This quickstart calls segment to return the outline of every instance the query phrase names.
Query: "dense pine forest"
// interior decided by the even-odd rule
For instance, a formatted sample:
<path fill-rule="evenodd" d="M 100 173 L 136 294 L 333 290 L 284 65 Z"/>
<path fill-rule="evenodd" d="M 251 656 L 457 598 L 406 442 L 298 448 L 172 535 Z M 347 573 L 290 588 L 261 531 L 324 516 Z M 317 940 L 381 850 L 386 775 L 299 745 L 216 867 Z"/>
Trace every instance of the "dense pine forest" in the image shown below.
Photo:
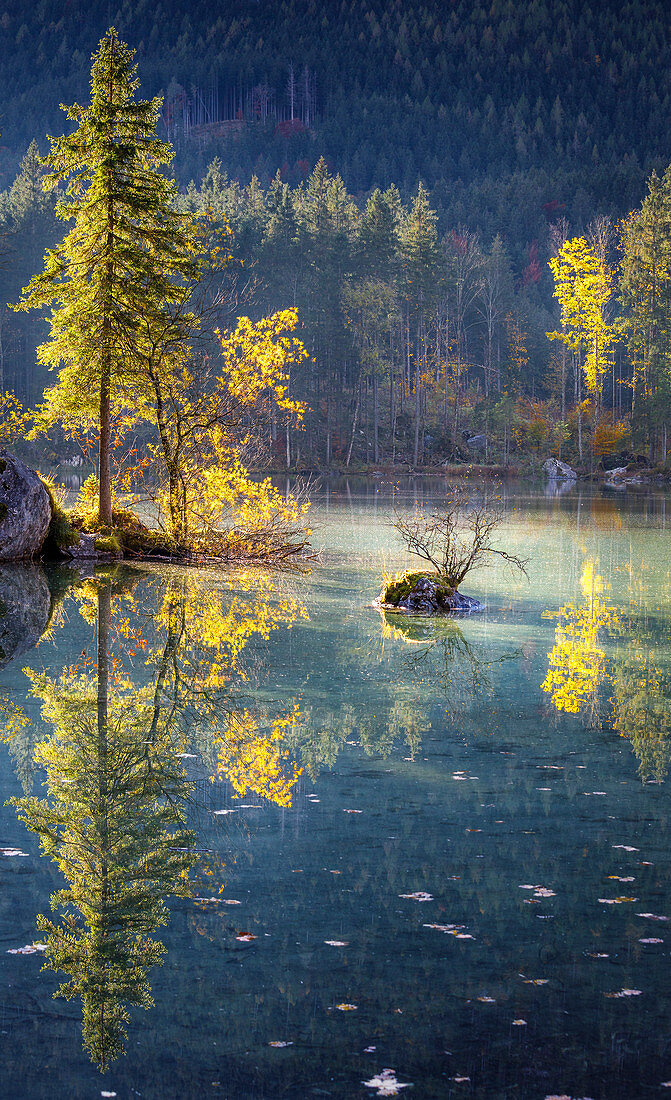
<path fill-rule="evenodd" d="M 525 4 L 381 2 L 231 2 L 215 12 L 208 4 L 126 3 L 119 7 L 43 0 L 30 9 L 10 2 L 0 16 L 0 68 L 3 80 L 0 217 L 3 255 L 0 273 L 0 383 L 29 405 L 39 400 L 49 377 L 34 357 L 46 327 L 38 315 L 17 315 L 9 310 L 61 233 L 53 195 L 41 189 L 46 136 L 64 130 L 60 103 L 86 100 L 91 52 L 110 21 L 135 49 L 144 94 L 163 96 L 159 133 L 174 146 L 179 210 L 207 212 L 230 225 L 232 259 L 224 279 L 231 312 L 256 318 L 295 306 L 308 356 L 291 379 L 292 394 L 308 406 L 300 429 L 269 426 L 275 464 L 301 467 L 393 462 L 434 465 L 463 460 L 508 463 L 553 452 L 583 464 L 642 449 L 651 461 L 665 461 L 669 386 L 666 321 L 671 301 L 665 262 L 671 242 L 667 166 L 671 158 L 668 16 L 659 2 L 589 6 L 546 0 Z M 584 238 L 588 268 L 571 268 L 578 298 L 597 279 L 601 328 L 596 336 L 580 329 L 548 263 L 567 243 Z"/>

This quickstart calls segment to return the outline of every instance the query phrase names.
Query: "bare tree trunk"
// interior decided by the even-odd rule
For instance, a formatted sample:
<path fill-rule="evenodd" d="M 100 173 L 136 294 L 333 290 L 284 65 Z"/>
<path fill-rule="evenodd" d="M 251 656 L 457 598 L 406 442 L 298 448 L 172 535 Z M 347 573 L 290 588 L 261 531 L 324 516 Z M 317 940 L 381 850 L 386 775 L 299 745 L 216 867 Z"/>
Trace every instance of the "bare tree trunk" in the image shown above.
<path fill-rule="evenodd" d="M 346 466 L 349 467 L 355 438 L 355 433 L 357 428 L 361 396 L 361 381 L 359 381 L 353 421 L 351 437 L 346 462 Z"/>

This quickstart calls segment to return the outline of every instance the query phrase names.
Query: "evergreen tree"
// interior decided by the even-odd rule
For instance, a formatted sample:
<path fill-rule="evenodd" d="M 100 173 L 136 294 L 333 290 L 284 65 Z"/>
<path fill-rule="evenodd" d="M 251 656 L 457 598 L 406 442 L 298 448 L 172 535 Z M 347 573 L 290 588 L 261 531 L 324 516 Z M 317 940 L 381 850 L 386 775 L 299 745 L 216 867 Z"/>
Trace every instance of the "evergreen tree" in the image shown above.
<path fill-rule="evenodd" d="M 39 360 L 51 367 L 63 365 L 57 385 L 46 392 L 42 418 L 47 425 L 59 420 L 70 430 L 84 426 L 99 435 L 99 523 L 110 528 L 112 521 L 111 453 L 113 422 L 123 414 L 132 419 L 147 413 L 143 380 L 138 371 L 138 344 L 154 319 L 158 327 L 164 326 L 166 309 L 182 301 L 187 293 L 184 284 L 195 277 L 195 242 L 187 221 L 171 208 L 176 186 L 158 171 L 171 160 L 171 149 L 155 135 L 162 102 L 134 100 L 139 85 L 132 60 L 134 55 L 110 27 L 92 60 L 90 105 L 67 107 L 67 117 L 78 124 L 73 133 L 51 140 L 51 153 L 45 158 L 50 186 L 65 184 L 66 197 L 57 204 L 58 217 L 75 223 L 60 245 L 47 252 L 44 271 L 32 279 L 18 308 L 27 309 L 53 305 L 50 340 L 38 348 Z"/>

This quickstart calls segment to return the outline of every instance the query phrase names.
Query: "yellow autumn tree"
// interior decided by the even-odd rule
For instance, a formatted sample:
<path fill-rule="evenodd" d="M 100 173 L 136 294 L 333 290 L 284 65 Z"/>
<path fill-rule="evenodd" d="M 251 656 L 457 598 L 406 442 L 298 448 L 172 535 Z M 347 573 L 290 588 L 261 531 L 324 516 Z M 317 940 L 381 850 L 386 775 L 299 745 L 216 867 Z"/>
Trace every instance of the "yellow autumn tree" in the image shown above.
<path fill-rule="evenodd" d="M 259 464 L 273 420 L 284 417 L 300 423 L 304 407 L 289 396 L 290 370 L 308 356 L 302 343 L 293 334 L 298 322 L 297 310 L 280 311 L 255 323 L 241 316 L 232 332 L 217 333 L 221 356 L 181 362 L 175 371 L 149 371 L 159 437 L 153 452 L 162 475 L 157 500 L 163 524 L 175 543 L 189 548 L 249 560 L 282 560 L 306 547 L 310 532 L 305 527 L 306 500 L 281 496 L 268 479 L 259 482 L 250 477 L 249 466 Z"/>
<path fill-rule="evenodd" d="M 610 269 L 583 236 L 565 241 L 557 255 L 548 262 L 555 280 L 554 295 L 560 303 L 562 330 L 547 333 L 549 340 L 560 340 L 580 357 L 586 390 L 595 404 L 598 418 L 601 401 L 603 377 L 609 365 L 611 350 L 617 336 L 617 326 L 608 322 L 608 307 L 613 295 L 613 277 Z"/>

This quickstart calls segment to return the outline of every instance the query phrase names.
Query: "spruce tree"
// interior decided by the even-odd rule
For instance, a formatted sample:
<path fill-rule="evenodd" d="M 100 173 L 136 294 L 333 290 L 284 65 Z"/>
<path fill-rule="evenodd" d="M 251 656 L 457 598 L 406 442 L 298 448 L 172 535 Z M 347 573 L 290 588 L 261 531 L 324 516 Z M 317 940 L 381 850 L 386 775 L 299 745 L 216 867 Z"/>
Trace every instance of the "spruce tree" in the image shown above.
<path fill-rule="evenodd" d="M 159 171 L 172 160 L 172 149 L 155 135 L 162 101 L 134 99 L 139 86 L 132 52 L 111 27 L 100 43 L 91 67 L 91 104 L 65 108 L 68 118 L 78 124 L 73 133 L 51 140 L 51 153 L 43 160 L 49 170 L 46 186 L 65 184 L 65 197 L 56 205 L 59 218 L 75 223 L 61 243 L 46 254 L 44 271 L 31 280 L 17 309 L 52 307 L 50 339 L 38 348 L 38 359 L 50 367 L 62 366 L 57 384 L 46 392 L 42 413 L 45 426 L 58 421 L 70 432 L 84 428 L 99 433 L 99 524 L 112 526 L 111 453 L 115 420 L 151 416 L 141 366 L 147 354 L 141 346 L 149 332 L 164 329 L 172 308 L 187 299 L 189 282 L 195 278 L 197 245 L 189 217 L 176 213 L 171 205 L 176 186 Z"/>

